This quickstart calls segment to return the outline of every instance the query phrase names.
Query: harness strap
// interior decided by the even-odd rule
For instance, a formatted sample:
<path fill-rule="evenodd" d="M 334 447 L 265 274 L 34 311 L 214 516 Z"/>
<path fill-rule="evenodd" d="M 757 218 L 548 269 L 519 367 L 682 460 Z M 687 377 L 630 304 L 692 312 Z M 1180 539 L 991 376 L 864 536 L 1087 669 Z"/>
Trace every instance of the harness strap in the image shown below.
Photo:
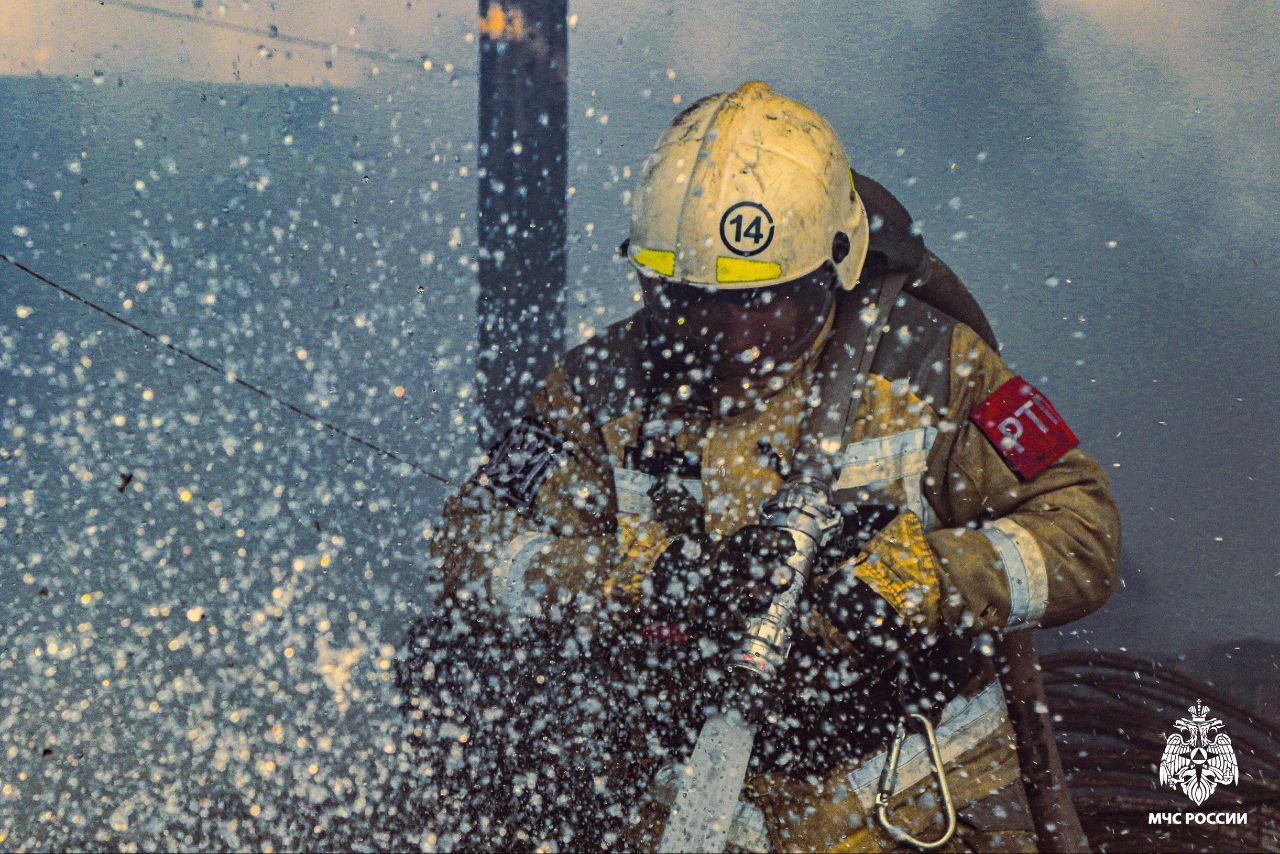
<path fill-rule="evenodd" d="M 889 317 L 905 285 L 909 273 L 894 273 L 884 278 L 876 294 L 874 316 L 868 316 L 863 307 L 859 289 L 841 292 L 838 298 L 835 327 L 820 360 L 822 374 L 819 379 L 819 403 L 806 419 L 792 468 L 792 477 L 829 485 L 838 466 L 838 457 L 848 438 L 873 361 Z"/>

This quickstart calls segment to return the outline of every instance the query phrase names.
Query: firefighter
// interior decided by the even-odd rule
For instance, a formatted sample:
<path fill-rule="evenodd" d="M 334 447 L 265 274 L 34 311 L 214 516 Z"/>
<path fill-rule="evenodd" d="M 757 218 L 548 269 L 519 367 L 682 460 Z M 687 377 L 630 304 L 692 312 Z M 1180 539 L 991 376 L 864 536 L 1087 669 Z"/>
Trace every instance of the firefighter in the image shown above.
<path fill-rule="evenodd" d="M 1004 635 L 1074 621 L 1101 607 L 1116 587 L 1120 522 L 1107 480 L 1045 395 L 1007 368 L 964 287 L 909 227 L 909 219 L 882 187 L 852 171 L 836 133 L 820 115 L 758 81 L 696 102 L 674 118 L 643 167 L 634 196 L 626 258 L 639 280 L 642 308 L 569 352 L 539 387 L 525 416 L 501 438 L 466 485 L 445 504 L 443 532 L 433 544 L 451 601 L 484 601 L 512 621 L 541 620 L 571 626 L 580 649 L 605 657 L 622 692 L 616 773 L 644 777 L 643 797 L 616 807 L 623 831 L 615 846 L 653 848 L 674 791 L 676 766 L 714 697 L 725 654 L 778 580 L 768 575 L 786 544 L 759 524 L 759 508 L 782 484 L 815 398 L 816 376 L 844 291 L 884 330 L 848 422 L 831 491 L 844 519 L 804 600 L 794 647 L 767 700 L 755 753 L 727 844 L 741 850 L 887 850 L 938 841 L 954 813 L 956 829 L 944 849 L 1033 850 L 1037 843 L 994 651 Z M 875 316 L 875 298 L 898 278 L 902 290 L 885 317 Z M 891 792 L 881 779 L 895 735 L 902 739 Z"/>

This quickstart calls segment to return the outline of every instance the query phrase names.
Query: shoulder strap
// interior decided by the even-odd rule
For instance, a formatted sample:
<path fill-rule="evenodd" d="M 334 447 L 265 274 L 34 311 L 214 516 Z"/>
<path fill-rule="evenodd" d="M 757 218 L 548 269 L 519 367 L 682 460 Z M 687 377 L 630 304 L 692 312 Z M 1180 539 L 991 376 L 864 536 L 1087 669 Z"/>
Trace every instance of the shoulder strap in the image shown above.
<path fill-rule="evenodd" d="M 638 313 L 609 326 L 606 330 L 571 349 L 563 359 L 564 370 L 573 389 L 583 402 L 593 425 L 600 426 L 624 414 L 642 403 L 635 391 L 645 388 L 648 382 L 643 321 Z"/>
<path fill-rule="evenodd" d="M 889 316 L 907 281 L 909 273 L 899 272 L 883 276 L 878 287 L 864 297 L 861 288 L 841 292 L 838 298 L 835 328 L 821 355 L 819 366 L 819 403 L 806 417 L 793 468 L 794 476 L 828 485 L 836 472 L 836 459 L 844 445 Z M 874 312 L 863 309 L 873 301 Z"/>

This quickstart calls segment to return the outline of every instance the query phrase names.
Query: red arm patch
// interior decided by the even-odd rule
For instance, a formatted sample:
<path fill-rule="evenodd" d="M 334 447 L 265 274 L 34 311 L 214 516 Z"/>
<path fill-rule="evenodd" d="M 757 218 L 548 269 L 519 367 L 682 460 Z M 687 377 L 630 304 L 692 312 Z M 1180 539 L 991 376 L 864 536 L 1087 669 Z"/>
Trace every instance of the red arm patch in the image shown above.
<path fill-rule="evenodd" d="M 1047 398 L 1021 377 L 1015 376 L 1000 387 L 971 411 L 970 418 L 982 431 L 1021 480 L 1030 481 L 1079 444 L 1079 440 Z"/>

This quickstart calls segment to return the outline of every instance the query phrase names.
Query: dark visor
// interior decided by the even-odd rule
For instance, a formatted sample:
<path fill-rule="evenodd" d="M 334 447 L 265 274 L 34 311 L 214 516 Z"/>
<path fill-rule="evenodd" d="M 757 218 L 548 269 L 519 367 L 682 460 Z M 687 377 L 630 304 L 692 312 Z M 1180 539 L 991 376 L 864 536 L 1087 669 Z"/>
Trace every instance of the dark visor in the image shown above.
<path fill-rule="evenodd" d="M 755 349 L 756 356 L 784 360 L 800 355 L 825 319 L 836 280 L 834 267 L 828 262 L 809 275 L 787 282 L 762 288 L 719 289 L 640 276 L 645 305 L 659 330 L 686 342 L 692 349 L 730 360 Z"/>

